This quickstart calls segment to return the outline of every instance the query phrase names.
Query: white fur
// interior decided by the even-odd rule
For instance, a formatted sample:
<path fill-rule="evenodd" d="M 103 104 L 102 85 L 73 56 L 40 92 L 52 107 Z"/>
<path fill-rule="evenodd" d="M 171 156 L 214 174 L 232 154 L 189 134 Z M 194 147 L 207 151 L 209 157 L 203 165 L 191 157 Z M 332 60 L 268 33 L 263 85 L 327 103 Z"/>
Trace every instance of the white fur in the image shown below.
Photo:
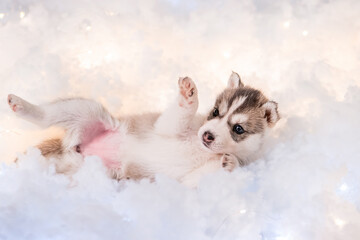
<path fill-rule="evenodd" d="M 233 150 L 235 150 L 235 155 L 244 163 L 242 164 L 246 164 L 256 159 L 259 150 L 263 142 L 263 134 L 253 134 L 249 136 L 244 140 L 238 143 L 233 142 L 233 146 L 228 146 Z"/>
<path fill-rule="evenodd" d="M 152 131 L 148 132 L 146 136 L 140 137 L 128 132 L 127 121 L 120 122 L 98 103 L 90 100 L 80 99 L 68 99 L 38 106 L 32 104 L 14 95 L 9 95 L 8 100 L 11 107 L 19 116 L 44 127 L 55 125 L 66 129 L 66 136 L 62 143 L 66 148 L 61 160 L 55 163 L 64 168 L 69 167 L 74 158 L 74 169 L 81 165 L 82 155 L 74 151 L 74 147 L 81 143 L 81 138 L 88 126 L 95 122 L 101 122 L 106 131 L 112 131 L 112 138 L 117 140 L 109 145 L 118 150 L 114 154 L 122 167 L 118 169 L 111 169 L 111 173 L 121 177 L 125 175 L 126 167 L 133 165 L 138 166 L 145 171 L 147 176 L 155 176 L 155 174 L 164 174 L 190 186 L 196 186 L 199 179 L 205 174 L 221 169 L 223 165 L 230 171 L 239 164 L 233 160 L 240 157 L 245 159 L 261 145 L 261 134 L 251 136 L 241 143 L 237 143 L 231 139 L 227 124 L 229 117 L 247 98 L 241 97 L 235 100 L 230 108 L 221 120 L 217 118 L 203 124 L 205 117 L 196 114 L 198 103 L 196 85 L 188 78 L 179 78 L 180 95 L 157 120 Z M 210 149 L 204 147 L 202 143 L 202 136 L 204 131 L 212 130 L 216 138 Z M 243 114 L 237 114 L 232 117 L 232 121 L 238 122 L 245 121 L 247 116 Z M 233 73 L 229 81 L 229 86 L 238 80 L 240 85 L 239 75 Z M 226 111 L 227 106 L 221 106 L 221 111 Z"/>
<path fill-rule="evenodd" d="M 222 101 L 220 105 L 219 106 L 219 110 L 218 108 L 220 116 L 224 116 L 227 112 L 228 110 L 227 103 L 226 101 Z"/>
<path fill-rule="evenodd" d="M 235 114 L 231 116 L 230 121 L 232 124 L 236 124 L 236 123 L 240 124 L 246 122 L 248 119 L 248 115 L 244 114 Z"/>

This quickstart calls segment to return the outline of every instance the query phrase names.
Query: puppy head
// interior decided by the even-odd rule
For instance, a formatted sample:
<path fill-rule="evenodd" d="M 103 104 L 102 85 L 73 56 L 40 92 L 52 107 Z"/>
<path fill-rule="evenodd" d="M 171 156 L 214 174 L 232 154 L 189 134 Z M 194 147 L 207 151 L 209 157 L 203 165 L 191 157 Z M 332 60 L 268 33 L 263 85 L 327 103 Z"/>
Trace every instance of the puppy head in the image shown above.
<path fill-rule="evenodd" d="M 270 101 L 263 95 L 261 91 L 245 86 L 237 73 L 233 72 L 229 79 L 227 88 L 217 97 L 214 107 L 210 112 L 205 123 L 199 130 L 198 135 L 204 146 L 209 150 L 215 153 L 231 153 L 241 158 L 245 158 L 252 153 L 256 152 L 260 148 L 264 134 L 267 128 L 274 126 L 279 119 L 276 101 Z"/>

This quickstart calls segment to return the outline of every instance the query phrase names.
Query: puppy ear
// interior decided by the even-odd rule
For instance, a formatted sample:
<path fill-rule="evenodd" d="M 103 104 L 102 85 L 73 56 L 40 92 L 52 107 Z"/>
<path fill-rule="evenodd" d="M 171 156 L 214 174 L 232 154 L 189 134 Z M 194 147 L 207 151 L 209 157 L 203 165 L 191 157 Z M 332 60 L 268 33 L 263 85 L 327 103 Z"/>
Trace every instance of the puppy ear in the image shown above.
<path fill-rule="evenodd" d="M 226 87 L 231 88 L 236 88 L 243 87 L 244 85 L 241 81 L 241 79 L 238 73 L 234 72 L 232 72 L 228 81 L 228 86 Z"/>
<path fill-rule="evenodd" d="M 264 118 L 266 118 L 267 122 L 269 127 L 271 127 L 275 126 L 276 122 L 280 119 L 280 116 L 278 112 L 278 105 L 276 102 L 272 101 L 269 101 L 262 105 L 262 107 L 264 110 Z"/>

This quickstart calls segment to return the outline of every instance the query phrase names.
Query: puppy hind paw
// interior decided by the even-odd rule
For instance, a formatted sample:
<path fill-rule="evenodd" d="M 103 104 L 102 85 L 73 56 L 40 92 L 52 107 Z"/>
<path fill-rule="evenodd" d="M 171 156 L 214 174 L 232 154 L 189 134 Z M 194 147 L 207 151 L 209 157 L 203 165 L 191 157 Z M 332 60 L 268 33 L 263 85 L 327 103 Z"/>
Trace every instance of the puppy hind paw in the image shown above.
<path fill-rule="evenodd" d="M 9 94 L 7 100 L 9 105 L 12 110 L 13 111 L 17 113 L 21 112 L 24 108 L 23 100 L 15 95 L 11 94 Z"/>

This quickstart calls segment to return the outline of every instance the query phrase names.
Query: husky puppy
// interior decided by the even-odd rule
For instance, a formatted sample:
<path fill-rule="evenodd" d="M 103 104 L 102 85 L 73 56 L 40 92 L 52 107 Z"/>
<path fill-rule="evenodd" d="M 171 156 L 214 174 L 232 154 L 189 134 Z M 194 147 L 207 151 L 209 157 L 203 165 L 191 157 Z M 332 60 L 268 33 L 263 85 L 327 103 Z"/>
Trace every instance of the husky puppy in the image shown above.
<path fill-rule="evenodd" d="M 117 179 L 130 179 L 153 178 L 157 174 L 164 174 L 190 186 L 196 186 L 200 177 L 207 173 L 215 171 L 222 168 L 231 171 L 239 165 L 243 166 L 254 160 L 256 154 L 260 148 L 267 129 L 275 125 L 279 118 L 277 103 L 268 100 L 260 91 L 244 85 L 237 73 L 233 72 L 229 79 L 227 88 L 217 97 L 214 107 L 206 117 L 196 114 L 198 106 L 198 98 L 196 84 L 188 77 L 180 78 L 178 82 L 179 93 L 175 101 L 161 114 L 153 113 L 115 118 L 100 104 L 92 100 L 77 98 L 61 100 L 41 105 L 34 105 L 12 94 L 8 95 L 8 102 L 11 108 L 18 116 L 45 128 L 53 125 L 65 128 L 65 137 L 61 139 L 53 139 L 45 141 L 38 146 L 44 156 L 55 163 L 57 173 L 73 174 L 81 166 L 85 156 L 94 155 L 99 156 L 109 171 L 111 176 Z"/>

